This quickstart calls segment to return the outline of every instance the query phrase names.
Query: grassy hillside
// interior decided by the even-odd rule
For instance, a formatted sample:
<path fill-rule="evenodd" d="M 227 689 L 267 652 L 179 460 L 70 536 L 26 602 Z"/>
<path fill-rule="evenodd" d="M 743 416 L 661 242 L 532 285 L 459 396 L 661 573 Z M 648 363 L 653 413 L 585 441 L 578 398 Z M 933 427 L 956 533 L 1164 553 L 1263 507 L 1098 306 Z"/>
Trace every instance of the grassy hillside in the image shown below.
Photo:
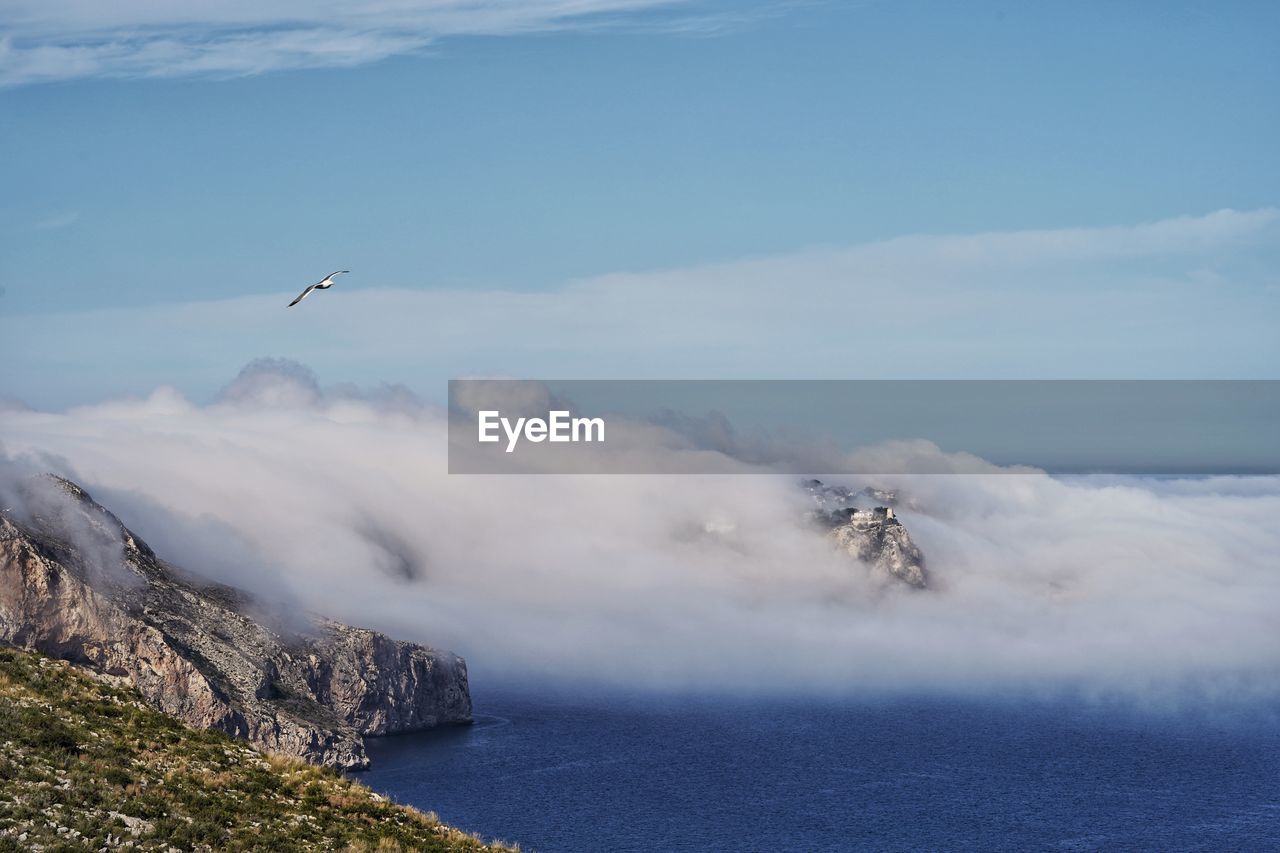
<path fill-rule="evenodd" d="M 396 805 L 333 772 L 290 759 L 268 756 L 220 733 L 193 730 L 145 705 L 135 691 L 112 686 L 64 662 L 0 645 L 0 850 L 95 850 L 120 846 L 148 850 L 296 850 L 300 849 L 470 851 L 499 850 L 414 810 Z"/>

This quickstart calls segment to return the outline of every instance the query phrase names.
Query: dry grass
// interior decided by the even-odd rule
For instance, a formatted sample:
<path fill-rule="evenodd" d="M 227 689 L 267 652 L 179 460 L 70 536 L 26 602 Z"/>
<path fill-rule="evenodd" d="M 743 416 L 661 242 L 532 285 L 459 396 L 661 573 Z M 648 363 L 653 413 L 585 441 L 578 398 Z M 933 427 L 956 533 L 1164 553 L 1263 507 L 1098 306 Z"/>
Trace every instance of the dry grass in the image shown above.
<path fill-rule="evenodd" d="M 58 661 L 0 646 L 0 742 L 7 745 L 0 757 L 0 853 L 25 849 L 113 849 L 127 845 L 139 850 L 322 850 L 470 852 L 507 850 L 439 823 L 435 816 L 397 805 L 332 771 L 286 756 L 264 755 L 220 733 L 193 730 L 145 705 L 135 692 L 110 686 Z"/>

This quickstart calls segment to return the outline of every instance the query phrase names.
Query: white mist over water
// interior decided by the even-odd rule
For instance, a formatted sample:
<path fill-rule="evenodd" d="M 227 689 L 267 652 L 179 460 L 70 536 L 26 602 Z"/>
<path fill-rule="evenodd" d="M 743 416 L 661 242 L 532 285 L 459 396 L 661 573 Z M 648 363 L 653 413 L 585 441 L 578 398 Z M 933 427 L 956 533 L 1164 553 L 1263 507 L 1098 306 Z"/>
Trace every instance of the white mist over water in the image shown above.
<path fill-rule="evenodd" d="M 460 652 L 478 680 L 517 676 L 660 688 L 793 692 L 910 691 L 984 692 L 1066 688 L 1136 697 L 1273 695 L 1280 686 L 1280 644 L 1275 642 L 1275 615 L 1280 609 L 1280 478 L 1217 478 L 1163 481 L 1113 477 L 1056 479 L 1041 474 L 881 477 L 867 484 L 901 489 L 909 504 L 898 513 L 927 557 L 933 589 L 922 593 L 873 579 L 803 522 L 807 499 L 791 476 L 448 476 L 444 414 L 401 392 L 322 391 L 304 369 L 277 364 L 244 372 L 215 405 L 198 407 L 171 390 L 56 414 L 15 410 L 0 413 L 6 453 L 77 480 L 173 563 L 344 620 Z"/>

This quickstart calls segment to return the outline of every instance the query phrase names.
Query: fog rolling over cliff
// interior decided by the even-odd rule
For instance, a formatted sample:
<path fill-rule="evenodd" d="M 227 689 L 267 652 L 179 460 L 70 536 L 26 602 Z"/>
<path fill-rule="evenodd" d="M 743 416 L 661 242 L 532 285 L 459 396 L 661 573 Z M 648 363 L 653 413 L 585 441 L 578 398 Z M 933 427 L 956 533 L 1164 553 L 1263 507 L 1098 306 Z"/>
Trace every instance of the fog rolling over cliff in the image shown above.
<path fill-rule="evenodd" d="M 341 768 L 367 767 L 362 736 L 419 730 L 444 724 L 471 722 L 471 708 L 465 663 L 451 653 L 393 641 L 378 633 L 297 612 L 273 619 L 242 591 L 185 572 L 160 560 L 150 547 L 73 482 L 47 475 L 0 481 L 0 491 L 7 504 L 0 518 L 0 642 L 36 650 L 127 680 L 153 705 L 193 726 L 220 730 L 266 749 Z"/>
<path fill-rule="evenodd" d="M 215 404 L 197 405 L 170 389 L 57 414 L 15 411 L 0 413 L 0 427 L 10 456 L 74 477 L 173 562 L 350 622 L 455 650 L 467 658 L 473 684 L 511 677 L 678 690 L 860 693 L 889 691 L 1020 692 L 1064 689 L 1148 701 L 1273 696 L 1280 690 L 1280 650 L 1267 642 L 1279 604 L 1280 480 L 1270 477 L 1155 480 L 1109 477 L 1058 479 L 1039 474 L 891 477 L 834 483 L 858 492 L 867 487 L 897 492 L 894 514 L 927 561 L 926 589 L 917 589 L 860 563 L 812 527 L 810 498 L 792 477 L 759 476 L 448 476 L 444 413 L 399 390 L 322 389 L 305 370 L 263 367 L 241 378 Z M 652 454 L 681 453 L 654 428 Z"/>

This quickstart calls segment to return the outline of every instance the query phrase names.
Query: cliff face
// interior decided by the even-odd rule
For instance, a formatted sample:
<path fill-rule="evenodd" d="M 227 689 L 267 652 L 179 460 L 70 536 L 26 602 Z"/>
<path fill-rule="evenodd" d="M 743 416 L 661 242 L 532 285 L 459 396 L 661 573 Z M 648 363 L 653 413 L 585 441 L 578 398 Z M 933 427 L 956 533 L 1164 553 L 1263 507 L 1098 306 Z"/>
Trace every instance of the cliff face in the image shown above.
<path fill-rule="evenodd" d="M 0 514 L 0 641 L 83 664 L 106 674 L 125 677 L 156 707 L 196 727 L 218 729 L 270 750 L 345 769 L 368 766 L 362 737 L 471 721 L 471 709 L 465 662 L 454 654 L 391 640 L 375 632 L 324 620 L 312 620 L 299 631 L 271 628 L 248 614 L 251 602 L 239 591 L 190 576 L 158 559 L 152 550 L 74 483 L 50 477 L 26 484 L 22 517 Z"/>
<path fill-rule="evenodd" d="M 928 579 L 924 566 L 924 555 L 911 539 L 906 529 L 896 517 L 893 509 L 898 497 L 893 493 L 880 490 L 865 490 L 856 493 L 844 487 L 825 485 L 816 479 L 803 483 L 815 501 L 814 520 L 826 529 L 836 544 L 854 558 L 869 565 L 872 569 L 919 589 L 928 588 Z M 886 504 L 865 510 L 855 507 L 854 502 L 866 498 Z"/>

